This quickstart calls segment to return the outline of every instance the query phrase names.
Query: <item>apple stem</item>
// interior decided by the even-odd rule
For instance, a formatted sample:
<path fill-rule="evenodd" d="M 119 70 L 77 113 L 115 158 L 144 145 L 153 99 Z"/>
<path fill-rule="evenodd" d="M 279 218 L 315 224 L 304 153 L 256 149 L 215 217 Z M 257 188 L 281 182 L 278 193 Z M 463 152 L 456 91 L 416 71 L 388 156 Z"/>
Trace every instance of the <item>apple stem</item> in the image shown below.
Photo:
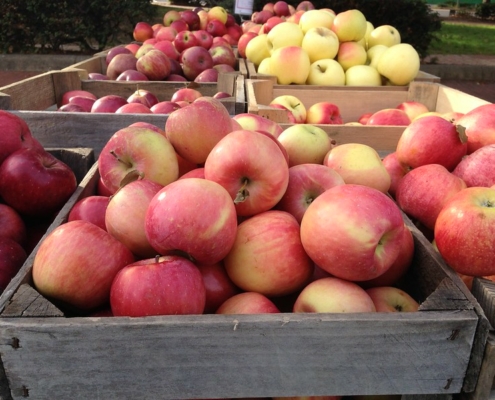
<path fill-rule="evenodd" d="M 244 179 L 243 182 L 243 184 L 237 193 L 236 197 L 234 200 L 234 204 L 237 204 L 246 201 L 246 200 L 249 196 L 249 192 L 247 188 L 245 187 L 248 185 L 249 181 L 248 179 Z"/>
<path fill-rule="evenodd" d="M 113 156 L 120 162 L 127 166 L 129 168 L 133 167 L 132 166 L 132 164 L 128 162 L 125 161 L 116 154 L 114 150 L 111 150 L 110 153 Z"/>

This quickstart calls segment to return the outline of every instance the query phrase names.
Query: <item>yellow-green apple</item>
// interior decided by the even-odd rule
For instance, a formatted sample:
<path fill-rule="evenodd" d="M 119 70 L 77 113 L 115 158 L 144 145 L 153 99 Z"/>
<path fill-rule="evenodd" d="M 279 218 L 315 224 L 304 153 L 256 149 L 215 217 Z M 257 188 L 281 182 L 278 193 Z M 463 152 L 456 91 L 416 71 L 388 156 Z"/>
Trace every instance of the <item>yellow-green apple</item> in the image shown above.
<path fill-rule="evenodd" d="M 477 186 L 488 187 L 495 185 L 495 170 L 493 167 L 495 164 L 495 144 L 491 145 L 486 145 L 478 149 L 472 153 L 464 157 L 457 165 L 452 172 L 456 176 L 462 179 L 466 183 L 467 187 Z"/>
<path fill-rule="evenodd" d="M 373 47 L 378 44 L 387 46 L 388 47 L 401 43 L 401 38 L 400 34 L 396 28 L 390 25 L 381 25 L 374 28 L 370 33 L 367 40 L 368 45 L 368 49 Z"/>
<path fill-rule="evenodd" d="M 366 18 L 362 12 L 357 9 L 348 9 L 350 10 L 343 11 L 336 14 L 331 28 L 337 35 L 341 43 L 346 42 L 355 41 L 357 42 L 363 38 L 367 29 Z"/>
<path fill-rule="evenodd" d="M 407 272 L 411 266 L 413 261 L 415 248 L 414 239 L 413 235 L 410 229 L 406 226 L 403 233 L 404 239 L 399 255 L 389 268 L 389 269 L 379 276 L 373 279 L 366 281 L 362 281 L 357 284 L 364 288 L 369 288 L 379 286 L 395 286 L 400 285 L 405 278 Z"/>
<path fill-rule="evenodd" d="M 367 186 L 375 189 L 383 193 L 387 193 L 390 187 L 391 179 L 389 174 L 376 150 L 370 146 L 360 143 L 345 143 L 333 147 L 326 155 L 324 161 L 324 165 L 334 169 L 339 173 L 347 184 L 357 184 Z"/>
<path fill-rule="evenodd" d="M 299 25 L 291 22 L 286 21 L 276 25 L 270 31 L 267 35 L 267 42 L 270 53 L 272 53 L 276 50 L 280 48 L 291 46 L 299 47 L 301 46 L 304 34 Z"/>
<path fill-rule="evenodd" d="M 278 297 L 293 293 L 303 288 L 309 281 L 313 272 L 313 263 L 304 250 L 301 242 L 299 224 L 293 216 L 287 212 L 278 210 L 269 210 L 253 216 L 245 220 L 238 225 L 236 240 L 231 250 L 224 260 L 224 264 L 228 275 L 236 285 L 245 291 L 254 291 L 269 297 Z"/>
<path fill-rule="evenodd" d="M 406 126 L 410 125 L 411 121 L 409 117 L 406 112 L 400 109 L 394 108 L 384 108 L 373 113 L 367 120 L 366 125 L 383 125 L 402 126 Z"/>
<path fill-rule="evenodd" d="M 352 66 L 357 65 L 365 65 L 367 60 L 367 55 L 366 51 L 363 46 L 358 43 L 354 41 L 340 43 L 339 49 L 337 55 L 337 60 L 344 70 L 345 71 Z"/>
<path fill-rule="evenodd" d="M 288 119 L 292 123 L 300 124 L 305 123 L 306 119 L 307 111 L 305 106 L 296 96 L 287 94 L 288 95 L 281 95 L 276 97 L 270 101 L 269 106 L 287 110 Z"/>
<path fill-rule="evenodd" d="M 323 59 L 332 59 L 337 55 L 339 47 L 339 41 L 337 36 L 331 29 L 324 27 L 314 27 L 305 32 L 301 45 L 301 47 L 308 53 L 311 63 Z"/>
<path fill-rule="evenodd" d="M 306 119 L 306 124 L 343 124 L 343 120 L 340 111 L 339 107 L 335 103 L 327 101 L 321 101 L 313 104 L 307 108 Z"/>
<path fill-rule="evenodd" d="M 435 222 L 441 210 L 451 197 L 466 187 L 465 182 L 441 165 L 437 164 L 426 164 L 410 170 L 399 182 L 396 191 L 396 201 L 400 208 L 412 219 L 418 221 L 428 229 L 434 230 Z"/>
<path fill-rule="evenodd" d="M 422 165 L 429 164 L 441 164 L 451 172 L 466 154 L 468 146 L 467 139 L 461 129 L 439 116 L 426 116 L 413 121 L 405 128 L 398 141 L 396 149 L 398 161 L 409 168 L 416 168 Z"/>
<path fill-rule="evenodd" d="M 308 284 L 301 292 L 294 303 L 293 312 L 296 313 L 364 313 L 376 311 L 373 301 L 363 288 L 353 282 L 335 277 L 326 277 L 314 281 Z"/>
<path fill-rule="evenodd" d="M 257 73 L 259 74 L 270 75 L 274 75 L 271 71 L 270 57 L 267 57 L 261 61 L 257 69 Z"/>
<path fill-rule="evenodd" d="M 358 41 L 367 51 L 369 49 L 368 44 L 368 39 L 371 32 L 374 28 L 374 26 L 370 21 L 366 21 L 367 26 L 365 34 L 362 39 Z"/>
<path fill-rule="evenodd" d="M 50 218 L 61 209 L 77 188 L 77 181 L 74 171 L 66 164 L 42 148 L 21 147 L 8 155 L 0 165 L 0 200 L 17 211 L 22 217 Z"/>
<path fill-rule="evenodd" d="M 144 228 L 145 226 L 145 215 L 152 198 L 164 186 L 148 179 L 144 178 L 129 183 L 122 187 L 112 196 L 107 208 L 104 220 L 106 229 L 110 234 L 122 243 L 134 253 L 138 258 L 150 258 L 156 256 L 156 250 L 152 247 L 147 239 Z M 121 217 L 125 214 L 125 218 Z"/>
<path fill-rule="evenodd" d="M 0 238 L 7 238 L 12 240 L 20 244 L 20 245 L 24 245 L 25 241 L 27 237 L 27 229 L 26 224 L 20 214 L 12 207 L 5 204 L 0 203 L 0 226 L 2 226 L 2 230 L 0 232 Z"/>
<path fill-rule="evenodd" d="M 289 168 L 289 179 L 288 186 L 283 196 L 275 208 L 288 212 L 294 216 L 300 224 L 305 212 L 309 205 L 322 193 L 328 189 L 335 186 L 344 184 L 343 178 L 333 169 L 321 164 L 306 163 L 308 164 L 300 164 Z"/>
<path fill-rule="evenodd" d="M 227 17 L 228 13 L 226 9 L 224 7 L 218 6 L 214 6 L 208 10 L 208 18 L 210 21 L 213 20 L 217 20 L 223 23 L 224 25 L 227 21 Z"/>
<path fill-rule="evenodd" d="M 271 134 L 277 138 L 282 133 L 283 129 L 280 124 L 274 121 L 264 117 L 257 114 L 249 113 L 240 113 L 231 117 L 239 123 L 242 129 L 250 130 L 255 131 L 263 131 L 267 132 Z"/>
<path fill-rule="evenodd" d="M 412 121 L 413 120 L 419 115 L 429 112 L 429 110 L 427 106 L 423 103 L 419 101 L 409 100 L 410 101 L 405 101 L 399 104 L 396 108 L 404 111 L 408 115 L 410 120 Z"/>
<path fill-rule="evenodd" d="M 350 86 L 382 86 L 382 80 L 381 76 L 375 68 L 369 65 L 354 65 L 345 70 L 345 85 Z"/>
<path fill-rule="evenodd" d="M 466 134 L 468 138 L 468 148 L 467 153 L 470 154 L 481 147 L 490 144 L 495 144 L 495 104 L 487 104 L 476 107 L 457 120 L 457 124 L 463 126 L 466 130 Z"/>
<path fill-rule="evenodd" d="M 399 288 L 391 286 L 379 286 L 367 289 L 366 290 L 367 294 L 370 296 L 375 306 L 377 312 L 416 312 L 419 308 L 419 303 L 405 291 Z"/>
<path fill-rule="evenodd" d="M 3 292 L 10 282 L 17 274 L 23 265 L 27 258 L 27 253 L 20 243 L 6 236 L 0 236 L 0 292 Z"/>
<path fill-rule="evenodd" d="M 246 47 L 250 40 L 259 35 L 253 32 L 244 32 L 239 38 L 237 46 L 239 57 L 243 58 L 247 58 L 246 53 Z"/>
<path fill-rule="evenodd" d="M 210 152 L 205 162 L 205 178 L 218 183 L 226 188 L 235 204 L 236 211 L 239 216 L 251 216 L 270 209 L 276 205 L 283 195 L 287 187 L 289 176 L 286 158 L 275 138 L 269 134 L 247 130 L 237 130 L 228 134 L 219 141 Z M 264 167 L 270 165 L 269 169 Z"/>
<path fill-rule="evenodd" d="M 206 301 L 204 309 L 204 314 L 210 314 L 215 313 L 220 306 L 229 298 L 240 293 L 240 289 L 231 281 L 226 272 L 223 261 L 212 264 L 196 264 L 202 275 L 204 284 L 206 291 Z"/>
<path fill-rule="evenodd" d="M 315 62 L 310 65 L 309 73 L 305 84 L 311 85 L 334 86 L 341 86 L 345 85 L 345 73 L 343 68 L 336 60 L 332 59 L 322 59 Z"/>
<path fill-rule="evenodd" d="M 495 275 L 495 265 L 493 261 L 495 257 L 495 240 L 494 223 L 495 213 L 494 209 L 495 199 L 495 189 L 483 187 L 471 187 L 462 190 L 452 197 L 443 208 L 438 216 L 434 231 L 434 240 L 439 252 L 447 263 L 458 273 L 473 276 L 484 276 Z"/>
<path fill-rule="evenodd" d="M 305 50 L 298 46 L 288 46 L 279 48 L 272 52 L 270 58 L 270 72 L 277 77 L 277 83 L 282 85 L 295 84 L 305 84 L 309 74 L 311 62 L 308 55 Z M 291 64 L 291 69 L 286 67 Z"/>
<path fill-rule="evenodd" d="M 38 292 L 63 308 L 74 308 L 78 310 L 88 311 L 106 304 L 109 300 L 111 284 L 118 271 L 136 260 L 130 250 L 104 230 L 87 221 L 77 220 L 62 224 L 49 233 L 40 244 L 33 263 L 32 272 L 34 286 Z"/>
<path fill-rule="evenodd" d="M 409 170 L 405 166 L 398 162 L 397 155 L 395 151 L 390 153 L 383 157 L 382 162 L 389 174 L 391 179 L 391 183 L 388 192 L 394 199 L 395 197 L 398 184 L 401 179 Z"/>
<path fill-rule="evenodd" d="M 358 184 L 346 184 L 333 187 L 325 191 L 313 201 L 307 209 L 301 221 L 301 240 L 306 252 L 319 267 L 328 272 L 333 276 L 352 281 L 366 281 L 377 277 L 389 269 L 400 253 L 405 237 L 403 233 L 405 226 L 401 211 L 395 202 L 387 195 L 371 187 Z"/>
<path fill-rule="evenodd" d="M 418 52 L 409 43 L 400 43 L 391 46 L 380 55 L 377 66 L 378 72 L 386 78 L 393 85 L 403 86 L 407 85 L 415 79 L 419 71 L 420 65 L 420 58 Z"/>
<path fill-rule="evenodd" d="M 197 267 L 189 259 L 178 256 L 164 256 L 153 258 L 143 259 L 126 266 L 118 272 L 111 286 L 109 301 L 113 316 L 140 317 L 162 315 L 181 315 L 202 314 L 205 306 L 206 293 L 201 273 Z"/>
<path fill-rule="evenodd" d="M 180 11 L 173 9 L 171 10 L 169 10 L 164 14 L 163 19 L 163 25 L 166 26 L 170 26 L 170 25 L 173 21 L 178 20 L 181 18 Z"/>
<path fill-rule="evenodd" d="M 296 165 L 309 163 L 318 164 L 322 164 L 325 156 L 329 152 L 332 147 L 331 139 L 323 129 L 315 125 L 304 123 L 292 125 L 286 128 L 278 137 L 279 141 L 287 151 L 289 158 L 289 167 Z"/>
<path fill-rule="evenodd" d="M 99 195 L 90 195 L 77 201 L 71 209 L 67 218 L 68 221 L 77 220 L 85 220 L 94 224 L 102 229 L 106 230 L 105 219 L 106 210 L 111 197 Z"/>
<path fill-rule="evenodd" d="M 178 176 L 178 163 L 174 148 L 167 138 L 155 131 L 144 127 L 135 126 L 122 128 L 113 134 L 101 151 L 98 158 L 99 171 L 104 185 L 114 194 L 126 180 L 133 177 L 145 177 L 164 186 L 176 180 Z"/>
<path fill-rule="evenodd" d="M 149 23 L 147 22 L 141 21 L 136 23 L 133 29 L 133 37 L 136 41 L 140 42 L 144 42 L 145 40 L 153 37 L 153 29 Z"/>
<path fill-rule="evenodd" d="M 234 243 L 237 226 L 237 219 L 235 207 L 229 194 L 222 186 L 213 181 L 200 178 L 190 178 L 188 179 L 180 179 L 165 186 L 153 197 L 148 207 L 145 218 L 145 231 L 148 241 L 158 254 L 164 255 L 171 254 L 186 254 L 191 259 L 199 263 L 212 264 L 221 261 L 226 255 Z M 222 243 L 221 247 L 217 243 Z"/>
<path fill-rule="evenodd" d="M 388 49 L 389 48 L 384 45 L 376 45 L 373 47 L 368 49 L 367 52 L 367 65 L 369 65 L 375 68 L 376 70 L 378 63 L 379 59 L 381 55 L 384 51 Z"/>
<path fill-rule="evenodd" d="M 165 123 L 165 129 L 168 139 L 173 146 L 176 152 L 188 161 L 198 164 L 204 163 L 210 152 L 217 143 L 225 136 L 232 131 L 232 126 L 231 117 L 226 107 L 221 101 L 210 96 L 204 96 L 195 100 L 191 103 L 177 110 L 170 114 Z"/>
<path fill-rule="evenodd" d="M 245 51 L 246 56 L 247 60 L 253 63 L 257 68 L 262 60 L 270 56 L 270 51 L 268 45 L 267 34 L 260 34 L 248 41 Z"/>
<path fill-rule="evenodd" d="M 184 75 L 187 79 L 191 81 L 195 79 L 197 75 L 203 71 L 209 68 L 213 68 L 213 60 L 209 50 L 201 46 L 194 46 L 185 50 L 181 53 L 181 57 L 182 67 Z"/>
<path fill-rule="evenodd" d="M 328 29 L 332 27 L 334 21 L 335 15 L 320 9 L 313 9 L 305 12 L 301 14 L 299 21 L 299 25 L 303 33 L 307 33 L 311 28 L 324 27 Z"/>
<path fill-rule="evenodd" d="M 123 72 L 127 70 L 136 70 L 137 58 L 135 55 L 131 54 L 122 53 L 116 55 L 112 59 L 107 67 L 106 74 L 110 80 L 114 80 Z"/>
<path fill-rule="evenodd" d="M 280 313 L 280 311 L 274 303 L 266 296 L 260 293 L 254 291 L 239 293 L 231 297 L 221 304 L 216 311 L 216 314 L 259 314 Z"/>

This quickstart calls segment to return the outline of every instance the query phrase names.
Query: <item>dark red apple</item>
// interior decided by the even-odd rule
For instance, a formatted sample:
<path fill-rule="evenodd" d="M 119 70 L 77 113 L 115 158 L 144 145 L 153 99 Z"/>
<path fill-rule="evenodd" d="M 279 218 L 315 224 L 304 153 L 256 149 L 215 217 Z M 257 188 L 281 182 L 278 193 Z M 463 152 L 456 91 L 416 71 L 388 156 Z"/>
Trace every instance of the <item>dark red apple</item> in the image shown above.
<path fill-rule="evenodd" d="M 26 242 L 27 234 L 26 226 L 23 219 L 17 211 L 13 208 L 5 204 L 0 204 L 0 238 L 9 238 L 22 245 Z"/>
<path fill-rule="evenodd" d="M 136 70 L 126 70 L 121 73 L 115 80 L 118 81 L 149 81 L 148 77 L 141 72 L 140 72 Z"/>
<path fill-rule="evenodd" d="M 182 62 L 182 68 L 185 76 L 188 80 L 193 81 L 196 77 L 200 73 L 205 70 L 213 67 L 214 63 L 211 55 L 208 50 L 201 46 L 195 46 L 185 50 L 182 54 L 181 58 Z"/>
<path fill-rule="evenodd" d="M 21 245 L 14 240 L 4 237 L 0 237 L 0 293 L 3 292 L 11 280 L 18 272 L 26 260 L 27 258 L 27 254 Z"/>
<path fill-rule="evenodd" d="M 200 27 L 200 18 L 198 14 L 192 10 L 184 10 L 179 12 L 182 19 L 186 22 L 190 31 L 194 31 L 199 29 Z"/>
<path fill-rule="evenodd" d="M 109 80 L 109 77 L 105 74 L 95 72 L 92 72 L 88 73 L 88 78 L 91 80 Z"/>

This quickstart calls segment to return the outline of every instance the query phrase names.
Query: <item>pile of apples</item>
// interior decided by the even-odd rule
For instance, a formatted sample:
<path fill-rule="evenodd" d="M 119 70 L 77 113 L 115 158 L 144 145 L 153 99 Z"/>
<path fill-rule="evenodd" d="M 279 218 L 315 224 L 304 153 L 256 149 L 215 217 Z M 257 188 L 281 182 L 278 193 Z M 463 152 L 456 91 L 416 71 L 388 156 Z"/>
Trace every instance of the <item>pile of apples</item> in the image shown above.
<path fill-rule="evenodd" d="M 184 87 L 176 90 L 168 100 L 160 100 L 157 95 L 150 91 L 145 89 L 138 89 L 126 98 L 120 95 L 110 94 L 103 96 L 99 98 L 88 90 L 71 90 L 64 93 L 57 111 L 70 112 L 111 113 L 121 114 L 123 113 L 168 114 L 192 102 L 203 95 L 200 91 L 191 87 Z M 219 91 L 212 96 L 217 99 L 231 98 L 232 96 L 226 92 Z"/>
<path fill-rule="evenodd" d="M 0 138 L 0 227 L 0 294 L 19 270 L 55 216 L 74 192 L 77 186 L 75 174 L 70 167 L 45 150 L 38 140 L 32 136 L 28 126 L 22 118 L 0 109 L 0 124 L 2 131 Z"/>
<path fill-rule="evenodd" d="M 353 172 L 368 184 L 346 183 L 345 166 L 335 167 L 337 149 L 322 129 L 291 131 L 268 119 L 247 113 L 232 116 L 218 99 L 202 97 L 169 114 L 163 128 L 140 122 L 119 130 L 110 138 L 98 157 L 97 193 L 79 201 L 70 212 L 68 221 L 57 228 L 41 242 L 33 264 L 33 283 L 38 292 L 74 315 L 144 316 L 216 313 L 335 312 L 417 311 L 419 303 L 397 286 L 411 264 L 414 251 L 413 236 L 397 204 L 382 190 L 371 187 L 376 174 L 367 170 Z"/>
<path fill-rule="evenodd" d="M 237 57 L 233 49 L 242 33 L 242 29 L 233 16 L 222 7 L 216 6 L 206 11 L 202 9 L 188 10 L 168 10 L 163 17 L 163 22 L 152 25 L 144 21 L 138 22 L 135 26 L 133 32 L 134 42 L 114 47 L 109 50 L 105 59 L 108 68 L 105 73 L 89 73 L 89 79 L 98 80 L 149 81 L 179 81 L 216 82 L 220 73 L 236 71 Z"/>
<path fill-rule="evenodd" d="M 360 10 L 352 9 L 337 13 L 328 8 L 316 9 L 310 1 L 302 1 L 295 9 L 282 0 L 272 3 L 266 3 L 262 11 L 252 13 L 251 20 L 242 24 L 243 33 L 238 42 L 239 55 L 255 64 L 258 73 L 276 76 L 278 84 L 335 85 L 360 86 L 407 85 L 417 76 L 420 66 L 420 56 L 411 45 L 401 42 L 401 36 L 397 29 L 390 25 L 374 26 Z"/>

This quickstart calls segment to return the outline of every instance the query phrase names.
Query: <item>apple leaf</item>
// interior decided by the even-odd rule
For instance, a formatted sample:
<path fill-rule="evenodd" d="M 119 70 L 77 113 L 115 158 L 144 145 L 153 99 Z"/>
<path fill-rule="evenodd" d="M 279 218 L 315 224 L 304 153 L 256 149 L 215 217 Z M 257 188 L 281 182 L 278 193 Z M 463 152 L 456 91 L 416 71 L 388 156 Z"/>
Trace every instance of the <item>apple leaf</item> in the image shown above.
<path fill-rule="evenodd" d="M 468 141 L 468 137 L 465 131 L 466 131 L 466 128 L 464 126 L 460 125 L 456 125 L 456 130 L 462 143 L 466 143 Z"/>

